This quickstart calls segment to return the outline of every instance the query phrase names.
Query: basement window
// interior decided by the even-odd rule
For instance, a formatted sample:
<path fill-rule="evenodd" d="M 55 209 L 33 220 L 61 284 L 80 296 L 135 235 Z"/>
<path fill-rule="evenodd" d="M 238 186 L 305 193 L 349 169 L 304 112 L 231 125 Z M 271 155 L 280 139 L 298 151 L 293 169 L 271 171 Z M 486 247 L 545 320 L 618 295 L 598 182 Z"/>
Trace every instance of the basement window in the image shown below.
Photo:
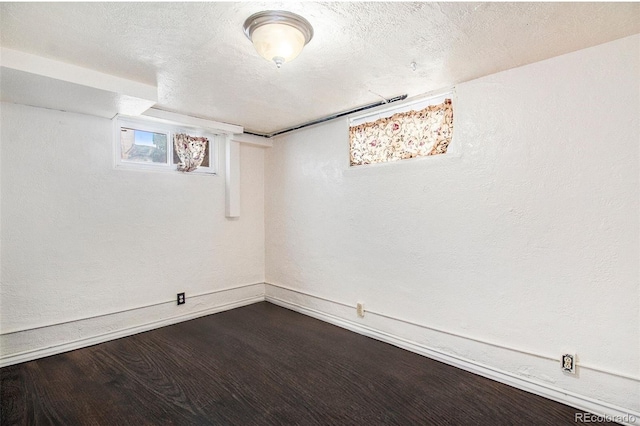
<path fill-rule="evenodd" d="M 204 155 L 201 163 L 192 173 L 216 174 L 216 154 L 216 142 L 217 135 L 200 131 L 193 128 L 184 129 L 176 126 L 149 121 L 142 119 L 118 117 L 116 120 L 115 139 L 116 168 L 158 171 L 176 171 L 181 163 L 174 141 L 176 135 L 184 134 L 197 139 L 204 144 Z"/>
<path fill-rule="evenodd" d="M 169 134 L 142 130 L 137 130 L 133 128 L 121 127 L 120 132 L 121 160 L 125 162 L 140 163 L 158 163 L 167 164 L 167 151 Z"/>
<path fill-rule="evenodd" d="M 349 132 L 350 154 L 350 165 L 355 166 L 396 161 L 414 158 L 445 154 L 452 138 L 453 130 L 453 109 L 451 98 L 446 96 L 420 101 L 371 114 L 351 119 Z"/>

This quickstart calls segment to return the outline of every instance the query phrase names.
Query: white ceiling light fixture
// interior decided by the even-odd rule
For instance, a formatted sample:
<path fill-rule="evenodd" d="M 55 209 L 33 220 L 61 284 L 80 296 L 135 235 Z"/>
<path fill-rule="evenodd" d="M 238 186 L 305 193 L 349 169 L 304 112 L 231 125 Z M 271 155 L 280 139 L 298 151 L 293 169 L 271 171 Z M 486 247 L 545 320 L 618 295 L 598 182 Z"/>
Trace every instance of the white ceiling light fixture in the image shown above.
<path fill-rule="evenodd" d="M 279 69 L 283 63 L 296 59 L 304 47 L 313 38 L 313 29 L 310 23 L 304 18 L 296 14 L 285 11 L 263 11 L 252 15 L 246 20 L 243 26 L 245 34 L 252 42 L 257 52 L 266 59 L 274 62 Z"/>

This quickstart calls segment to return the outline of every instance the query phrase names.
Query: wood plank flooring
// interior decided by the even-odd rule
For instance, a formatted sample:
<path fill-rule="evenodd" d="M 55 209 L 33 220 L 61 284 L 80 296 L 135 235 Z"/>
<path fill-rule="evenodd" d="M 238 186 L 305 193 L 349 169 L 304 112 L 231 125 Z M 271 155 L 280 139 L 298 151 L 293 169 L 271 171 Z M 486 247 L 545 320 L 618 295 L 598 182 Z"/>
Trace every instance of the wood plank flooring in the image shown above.
<path fill-rule="evenodd" d="M 5 425 L 289 425 L 449 425 L 574 425 L 575 409 L 478 376 L 268 303 L 264 302 L 70 352 L 0 369 L 0 424 Z"/>

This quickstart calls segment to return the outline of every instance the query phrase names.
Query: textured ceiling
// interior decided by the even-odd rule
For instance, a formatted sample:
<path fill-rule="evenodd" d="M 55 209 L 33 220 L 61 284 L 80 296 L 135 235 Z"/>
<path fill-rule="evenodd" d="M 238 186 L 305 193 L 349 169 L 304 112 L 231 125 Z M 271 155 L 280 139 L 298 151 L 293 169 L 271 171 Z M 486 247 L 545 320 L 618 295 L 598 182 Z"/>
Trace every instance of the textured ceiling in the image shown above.
<path fill-rule="evenodd" d="M 401 94 L 417 95 L 479 77 L 609 41 L 640 32 L 640 3 L 451 3 L 347 2 L 331 3 L 309 2 L 226 2 L 218 3 L 0 3 L 0 44 L 5 47 L 85 67 L 137 81 L 158 86 L 158 108 L 240 125 L 255 132 L 271 132 L 365 104 Z M 252 13 L 272 9 L 288 10 L 304 16 L 314 26 L 314 38 L 297 59 L 279 69 L 257 55 L 241 29 L 244 21 Z M 414 72 L 409 64 L 414 61 L 418 64 Z"/>

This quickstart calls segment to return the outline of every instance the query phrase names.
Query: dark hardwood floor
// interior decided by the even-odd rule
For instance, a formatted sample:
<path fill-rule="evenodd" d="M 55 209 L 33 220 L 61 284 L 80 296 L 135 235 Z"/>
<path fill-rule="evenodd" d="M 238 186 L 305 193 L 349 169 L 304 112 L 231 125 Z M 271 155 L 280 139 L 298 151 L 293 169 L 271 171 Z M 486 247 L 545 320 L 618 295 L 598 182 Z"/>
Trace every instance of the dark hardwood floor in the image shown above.
<path fill-rule="evenodd" d="M 574 424 L 575 409 L 484 378 L 264 302 L 78 350 L 0 369 L 1 425 L 59 424 L 64 425 L 268 425 L 292 424 L 311 425 L 370 425 L 375 424 L 418 425 L 513 425 L 517 424 L 548 425 Z"/>

